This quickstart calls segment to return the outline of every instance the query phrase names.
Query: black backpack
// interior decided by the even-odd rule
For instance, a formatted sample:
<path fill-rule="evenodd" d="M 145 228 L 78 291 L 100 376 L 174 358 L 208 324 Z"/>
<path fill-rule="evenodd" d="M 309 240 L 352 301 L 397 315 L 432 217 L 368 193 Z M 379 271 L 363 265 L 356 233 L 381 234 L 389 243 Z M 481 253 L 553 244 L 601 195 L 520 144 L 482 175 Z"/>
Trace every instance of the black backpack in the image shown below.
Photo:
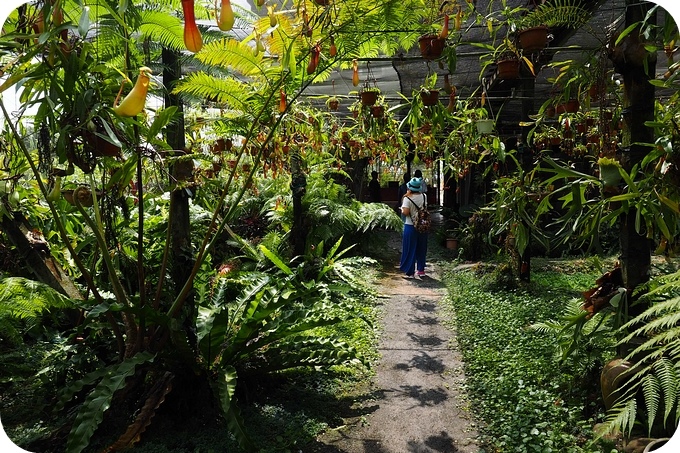
<path fill-rule="evenodd" d="M 426 195 L 423 195 L 424 199 L 422 208 L 419 208 L 413 200 L 407 197 L 416 208 L 416 213 L 415 217 L 411 213 L 411 218 L 413 222 L 415 228 L 417 232 L 421 233 L 425 233 L 429 232 L 431 225 L 431 219 L 429 211 L 427 209 L 427 202 Z"/>

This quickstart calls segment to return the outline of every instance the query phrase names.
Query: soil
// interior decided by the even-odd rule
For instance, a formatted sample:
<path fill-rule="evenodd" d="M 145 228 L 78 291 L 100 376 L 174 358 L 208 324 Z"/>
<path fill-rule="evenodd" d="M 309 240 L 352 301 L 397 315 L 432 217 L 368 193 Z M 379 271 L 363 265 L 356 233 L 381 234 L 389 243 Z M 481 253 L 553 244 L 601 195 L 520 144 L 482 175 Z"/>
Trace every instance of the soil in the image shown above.
<path fill-rule="evenodd" d="M 456 452 L 469 453 L 478 451 L 475 422 L 468 410 L 464 392 L 464 372 L 454 333 L 446 325 L 447 317 L 439 303 L 447 291 L 441 281 L 438 265 L 428 263 L 423 281 L 403 279 L 399 270 L 392 267 L 382 280 L 380 290 L 385 296 L 382 333 L 379 346 L 381 357 L 371 389 L 372 398 L 360 400 L 354 413 L 361 414 L 345 420 L 345 425 L 325 433 L 311 451 L 318 453 L 404 453 Z M 390 243 L 398 258 L 400 246 L 397 240 Z"/>

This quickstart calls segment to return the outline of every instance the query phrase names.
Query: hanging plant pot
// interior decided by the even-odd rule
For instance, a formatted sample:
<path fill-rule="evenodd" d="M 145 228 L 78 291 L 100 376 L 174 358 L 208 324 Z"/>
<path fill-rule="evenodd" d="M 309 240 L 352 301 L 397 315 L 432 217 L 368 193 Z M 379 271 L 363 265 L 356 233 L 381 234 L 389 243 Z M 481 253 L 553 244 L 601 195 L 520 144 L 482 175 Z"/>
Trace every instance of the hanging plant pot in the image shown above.
<path fill-rule="evenodd" d="M 433 106 L 437 104 L 439 100 L 439 90 L 430 90 L 428 91 L 421 91 L 420 94 L 421 99 L 424 106 Z"/>
<path fill-rule="evenodd" d="M 561 137 L 551 137 L 549 141 L 550 145 L 553 146 L 558 146 L 560 145 L 562 141 Z"/>
<path fill-rule="evenodd" d="M 476 121 L 476 126 L 478 133 L 483 134 L 489 134 L 493 132 L 494 126 L 494 121 L 491 119 L 481 119 Z"/>
<path fill-rule="evenodd" d="M 525 53 L 531 53 L 539 51 L 545 48 L 548 42 L 548 28 L 545 26 L 536 26 L 523 30 L 518 33 L 518 39 L 519 45 Z"/>
<path fill-rule="evenodd" d="M 593 134 L 589 136 L 588 137 L 588 141 L 589 143 L 598 144 L 600 143 L 600 138 L 601 138 L 600 134 Z"/>
<path fill-rule="evenodd" d="M 510 80 L 519 78 L 520 65 L 520 61 L 516 59 L 507 59 L 505 60 L 501 60 L 497 62 L 497 75 L 499 79 L 504 80 Z"/>
<path fill-rule="evenodd" d="M 337 111 L 339 109 L 339 105 L 340 103 L 338 99 L 329 99 L 328 104 L 329 110 L 333 111 Z"/>
<path fill-rule="evenodd" d="M 378 96 L 378 91 L 368 90 L 367 91 L 363 91 L 360 93 L 362 105 L 367 106 L 371 106 L 375 104 L 377 100 Z"/>
<path fill-rule="evenodd" d="M 447 238 L 446 241 L 446 248 L 452 250 L 457 250 L 459 245 L 459 240 L 456 238 Z"/>
<path fill-rule="evenodd" d="M 383 105 L 375 105 L 371 106 L 371 113 L 373 117 L 377 118 L 381 118 L 384 116 L 384 112 L 385 106 Z"/>
<path fill-rule="evenodd" d="M 433 34 L 429 34 L 427 35 L 423 35 L 418 39 L 420 51 L 424 59 L 429 60 L 433 60 L 439 58 L 441 56 L 446 44 L 446 40 L 441 38 L 437 35 Z"/>
<path fill-rule="evenodd" d="M 574 113 L 578 112 L 580 105 L 579 101 L 576 99 L 571 99 L 565 103 L 561 104 L 556 107 L 556 112 L 558 115 L 564 113 Z"/>
<path fill-rule="evenodd" d="M 112 143 L 104 138 L 101 137 L 107 135 L 107 131 L 97 117 L 94 121 L 96 126 L 95 132 L 85 129 L 82 132 L 82 137 L 84 149 L 90 151 L 93 156 L 98 157 L 108 156 L 111 157 L 118 157 L 121 153 L 121 147 Z M 114 132 L 120 142 L 120 136 L 116 131 Z"/>
<path fill-rule="evenodd" d="M 314 3 L 320 6 L 324 7 L 329 5 L 330 1 L 331 0 L 314 0 Z"/>
<path fill-rule="evenodd" d="M 589 96 L 591 100 L 596 100 L 600 98 L 604 93 L 605 92 L 605 88 L 602 83 L 595 83 L 589 87 L 588 92 Z"/>
<path fill-rule="evenodd" d="M 218 154 L 226 150 L 226 141 L 224 138 L 220 138 L 215 141 L 211 147 L 211 151 L 215 154 Z"/>
<path fill-rule="evenodd" d="M 70 204 L 76 206 L 75 197 L 77 196 L 81 206 L 86 207 L 90 207 L 94 205 L 94 199 L 90 190 L 86 187 L 81 187 L 78 189 L 72 189 L 62 190 L 61 193 L 65 200 Z M 97 196 L 100 197 L 103 195 L 98 191 Z"/>

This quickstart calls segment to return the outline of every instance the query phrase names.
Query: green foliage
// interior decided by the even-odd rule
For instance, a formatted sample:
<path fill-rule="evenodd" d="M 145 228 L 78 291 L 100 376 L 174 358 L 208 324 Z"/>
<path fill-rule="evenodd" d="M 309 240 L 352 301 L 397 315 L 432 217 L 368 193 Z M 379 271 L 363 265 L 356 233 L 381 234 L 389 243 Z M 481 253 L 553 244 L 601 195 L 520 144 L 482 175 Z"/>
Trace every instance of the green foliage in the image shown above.
<path fill-rule="evenodd" d="M 631 351 L 627 358 L 634 362 L 631 372 L 631 377 L 627 379 L 621 391 L 621 395 L 607 416 L 607 432 L 621 431 L 629 435 L 638 422 L 645 427 L 648 433 L 662 436 L 672 434 L 677 427 L 680 419 L 679 401 L 680 379 L 680 331 L 678 327 L 680 319 L 680 271 L 658 277 L 638 289 L 639 303 L 651 304 L 645 311 L 621 327 L 621 332 L 629 334 L 621 340 L 621 344 L 627 344 L 642 339 L 641 343 Z"/>
<path fill-rule="evenodd" d="M 299 367 L 324 367 L 355 362 L 359 359 L 356 349 L 339 339 L 336 332 L 319 328 L 341 324 L 363 316 L 355 305 L 357 300 L 370 294 L 369 286 L 361 275 L 367 265 L 373 264 L 372 260 L 359 258 L 341 258 L 346 251 L 338 252 L 339 241 L 323 256 L 323 244 L 319 244 L 313 261 L 285 263 L 283 258 L 260 245 L 261 260 L 271 263 L 264 271 L 230 272 L 216 280 L 212 298 L 200 306 L 197 336 L 205 362 L 221 376 L 218 386 L 219 397 L 228 425 L 242 445 L 248 445 L 249 440 L 233 397 L 238 377 L 259 375 Z M 249 253 L 254 259 L 258 257 L 252 249 Z M 233 299 L 234 289 L 238 295 Z"/>
<path fill-rule="evenodd" d="M 498 451 L 563 451 L 582 452 L 601 451 L 599 445 L 590 445 L 584 440 L 592 437 L 592 426 L 599 414 L 587 396 L 594 391 L 590 371 L 580 364 L 569 362 L 561 363 L 554 346 L 558 338 L 528 329 L 529 325 L 547 320 L 574 296 L 575 290 L 571 278 L 584 283 L 593 275 L 555 273 L 551 270 L 537 269 L 532 275 L 532 284 L 522 289 L 510 290 L 499 288 L 492 283 L 493 274 L 481 266 L 476 269 L 446 272 L 448 294 L 447 303 L 454 312 L 458 343 L 464 359 L 466 376 L 473 411 L 483 422 L 482 439 L 488 449 Z"/>
<path fill-rule="evenodd" d="M 490 237 L 505 234 L 514 239 L 517 252 L 522 256 L 532 240 L 542 246 L 545 251 L 550 250 L 550 241 L 543 229 L 542 220 L 552 209 L 548 194 L 540 188 L 540 184 L 535 171 L 526 172 L 518 165 L 514 156 L 509 155 L 516 164 L 518 169 L 513 174 L 496 179 L 493 191 L 493 200 L 482 210 L 490 212 L 492 228 Z"/>
<path fill-rule="evenodd" d="M 50 310 L 73 307 L 72 301 L 46 284 L 20 277 L 7 277 L 0 280 L 0 329 L 3 337 L 16 343 L 21 343 L 21 333 L 40 321 L 41 315 Z M 20 320 L 25 324 L 21 327 L 16 321 Z"/>
<path fill-rule="evenodd" d="M 613 319 L 614 315 L 611 309 L 601 311 L 590 317 L 590 313 L 583 308 L 583 299 L 574 298 L 567 302 L 564 310 L 558 319 L 552 319 L 534 324 L 530 327 L 538 332 L 556 337 L 557 341 L 556 353 L 562 362 L 570 358 L 573 362 L 593 363 L 593 357 L 601 357 L 613 350 L 615 343 Z"/>
<path fill-rule="evenodd" d="M 678 234 L 679 228 L 678 218 L 680 193 L 675 185 L 669 183 L 655 170 L 651 168 L 652 159 L 645 159 L 642 166 L 635 165 L 629 172 L 624 170 L 620 171 L 623 181 L 621 193 L 609 196 L 595 191 L 602 188 L 603 183 L 596 177 L 576 171 L 550 158 L 544 158 L 547 167 L 538 170 L 553 175 L 542 181 L 542 185 L 561 184 L 551 193 L 551 197 L 557 197 L 566 213 L 554 222 L 559 228 L 556 234 L 557 242 L 564 243 L 571 241 L 582 243 L 589 242 L 590 247 L 600 252 L 599 238 L 601 231 L 607 227 L 613 227 L 618 221 L 621 215 L 631 212 L 635 213 L 635 227 L 637 232 L 651 238 L 663 238 L 671 243 Z"/>
<path fill-rule="evenodd" d="M 107 368 L 104 376 L 88 394 L 78 412 L 75 418 L 73 426 L 69 435 L 66 450 L 69 453 L 73 452 L 78 453 L 84 450 L 88 445 L 92 435 L 102 421 L 105 411 L 110 407 L 112 399 L 115 393 L 124 387 L 126 378 L 135 373 L 137 366 L 153 361 L 155 354 L 143 352 L 138 354 L 131 358 Z"/>

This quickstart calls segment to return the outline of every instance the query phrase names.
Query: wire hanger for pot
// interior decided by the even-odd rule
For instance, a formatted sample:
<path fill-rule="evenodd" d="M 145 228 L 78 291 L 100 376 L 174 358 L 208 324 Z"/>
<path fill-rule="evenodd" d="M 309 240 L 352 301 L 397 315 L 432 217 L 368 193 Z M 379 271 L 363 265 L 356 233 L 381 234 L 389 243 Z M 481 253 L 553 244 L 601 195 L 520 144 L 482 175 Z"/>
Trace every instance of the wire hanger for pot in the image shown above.
<path fill-rule="evenodd" d="M 364 80 L 363 90 L 365 90 L 373 88 L 378 91 L 377 81 L 370 66 L 370 61 L 366 63 L 367 71 L 367 75 L 365 81 Z"/>

